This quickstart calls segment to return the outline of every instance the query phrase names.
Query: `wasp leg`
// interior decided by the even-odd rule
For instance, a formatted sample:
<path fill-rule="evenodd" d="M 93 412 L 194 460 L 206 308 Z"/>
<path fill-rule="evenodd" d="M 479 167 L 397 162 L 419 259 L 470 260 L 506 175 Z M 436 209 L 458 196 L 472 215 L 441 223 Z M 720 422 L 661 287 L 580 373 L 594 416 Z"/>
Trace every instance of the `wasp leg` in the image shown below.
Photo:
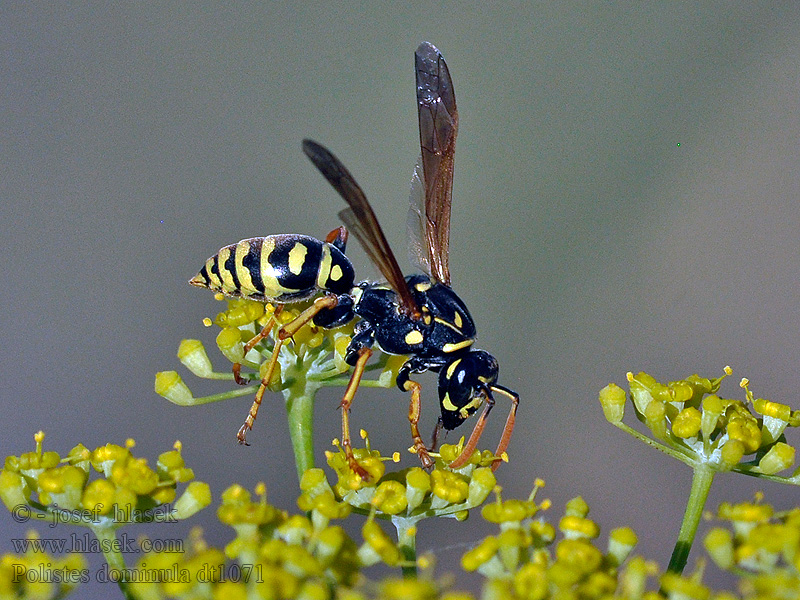
<path fill-rule="evenodd" d="M 512 404 L 502 433 L 501 438 L 495 453 L 496 457 L 501 457 L 508 447 L 515 423 L 516 414 L 519 402 L 519 394 L 501 386 L 494 385 L 492 389 L 505 395 L 511 399 Z M 502 461 L 502 458 L 496 458 L 492 466 L 493 471 L 497 469 Z"/>
<path fill-rule="evenodd" d="M 284 305 L 278 305 L 275 309 L 271 317 L 261 331 L 245 344 L 243 352 L 245 356 L 259 343 L 266 337 L 267 337 L 274 326 L 276 316 L 279 315 Z M 240 376 L 242 363 L 234 363 L 232 369 L 235 382 L 240 385 L 244 385 L 250 382 Z"/>
<path fill-rule="evenodd" d="M 433 432 L 431 445 L 429 447 L 429 451 L 435 452 L 438 446 L 438 439 L 441 432 L 443 428 L 443 421 L 441 417 L 438 420 Z"/>
<path fill-rule="evenodd" d="M 316 299 L 312 305 L 290 322 L 280 327 L 277 332 L 274 346 L 269 364 L 244 423 L 237 434 L 238 443 L 246 445 L 246 433 L 252 428 L 265 393 L 271 379 L 277 363 L 280 350 L 285 340 L 291 337 L 304 325 L 308 323 L 322 310 L 335 307 L 338 303 L 337 296 L 327 295 Z"/>
<path fill-rule="evenodd" d="M 461 453 L 457 458 L 448 465 L 450 469 L 458 469 L 462 467 L 468 462 L 475 450 L 485 427 L 486 420 L 494 405 L 494 400 L 490 392 L 486 393 L 486 406 L 484 410 L 475 425 L 468 441 Z"/>
<path fill-rule="evenodd" d="M 433 459 L 430 457 L 428 449 L 425 445 L 421 437 L 418 426 L 421 409 L 421 385 L 417 382 L 409 379 L 404 382 L 404 391 L 411 391 L 411 399 L 409 405 L 408 419 L 410 423 L 415 452 L 416 452 L 424 468 L 430 470 L 434 465 Z"/>
<path fill-rule="evenodd" d="M 514 428 L 516 412 L 520 397 L 515 393 L 501 386 L 492 386 L 486 393 L 486 406 L 474 427 L 469 439 L 462 452 L 455 460 L 448 465 L 452 469 L 459 469 L 466 464 L 474 452 L 485 427 L 486 420 L 495 403 L 491 390 L 500 392 L 512 399 L 512 405 L 499 443 L 495 454 L 498 458 L 493 461 L 492 470 L 496 470 L 502 461 L 501 456 L 507 448 Z"/>
<path fill-rule="evenodd" d="M 342 438 L 341 443 L 351 470 L 364 480 L 369 480 L 370 476 L 365 469 L 358 464 L 353 453 L 350 431 L 349 420 L 349 413 L 352 402 L 361 380 L 368 360 L 372 354 L 372 350 L 368 347 L 362 347 L 358 353 L 358 358 L 354 366 L 354 369 L 342 400 L 339 406 L 342 412 Z"/>

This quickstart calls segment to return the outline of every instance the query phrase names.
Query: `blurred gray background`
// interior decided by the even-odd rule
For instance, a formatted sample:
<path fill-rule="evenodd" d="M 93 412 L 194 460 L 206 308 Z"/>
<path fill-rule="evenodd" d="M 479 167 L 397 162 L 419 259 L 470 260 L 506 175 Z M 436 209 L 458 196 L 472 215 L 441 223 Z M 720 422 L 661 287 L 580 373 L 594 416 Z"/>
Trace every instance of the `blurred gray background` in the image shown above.
<path fill-rule="evenodd" d="M 322 237 L 336 225 L 341 201 L 300 152 L 300 139 L 311 136 L 333 149 L 365 188 L 402 263 L 406 267 L 405 223 L 410 175 L 418 150 L 412 52 L 423 39 L 441 48 L 453 76 L 460 114 L 451 239 L 453 282 L 479 325 L 479 346 L 498 356 L 502 383 L 523 396 L 510 461 L 497 474 L 508 496 L 526 496 L 536 476 L 545 478 L 555 520 L 567 499 L 581 494 L 604 529 L 630 524 L 641 534 L 640 552 L 666 566 L 690 482 L 690 470 L 607 425 L 597 402 L 597 391 L 612 380 L 622 385 L 627 371 L 646 370 L 663 380 L 735 370 L 721 394 L 742 397 L 737 382 L 747 375 L 757 396 L 797 405 L 798 305 L 800 6 L 796 2 L 574 3 L 277 3 L 4 4 L 0 10 L 0 218 L 3 270 L 0 305 L 2 423 L 0 455 L 32 450 L 34 431 L 45 429 L 47 448 L 65 452 L 78 441 L 90 446 L 136 438 L 138 454 L 154 460 L 180 438 L 188 464 L 219 494 L 228 484 L 267 481 L 271 502 L 293 511 L 297 488 L 280 396 L 268 396 L 277 418 L 262 413 L 247 449 L 234 440 L 251 398 L 194 408 L 175 407 L 152 392 L 155 371 L 177 369 L 197 392 L 222 391 L 228 384 L 201 384 L 180 366 L 174 354 L 182 337 L 202 337 L 212 349 L 214 333 L 200 323 L 222 306 L 186 282 L 219 247 L 246 237 L 289 231 Z M 387 452 L 409 446 L 406 396 L 396 389 L 360 392 L 353 409 L 353 426 L 368 428 L 374 444 Z M 426 521 L 417 548 L 438 550 L 440 573 L 453 569 L 470 543 L 493 531 L 475 514 L 469 525 Z M 708 504 L 747 500 L 760 488 L 778 508 L 798 505 L 798 491 L 733 475 L 719 477 Z M 320 394 L 316 412 L 319 456 L 339 433 L 338 388 Z M 210 508 L 193 520 L 219 546 L 231 539 Z M 424 433 L 432 429 L 438 412 L 434 376 L 425 376 Z M 27 529 L 4 516 L 0 552 Z M 123 531 L 182 538 L 188 525 Z M 487 447 L 496 442 L 507 410 L 501 403 L 486 435 Z M 361 277 L 375 275 L 355 243 L 351 255 Z M 91 582 L 80 595 L 103 597 L 104 587 Z M 54 534 L 65 538 L 74 531 L 63 526 Z"/>

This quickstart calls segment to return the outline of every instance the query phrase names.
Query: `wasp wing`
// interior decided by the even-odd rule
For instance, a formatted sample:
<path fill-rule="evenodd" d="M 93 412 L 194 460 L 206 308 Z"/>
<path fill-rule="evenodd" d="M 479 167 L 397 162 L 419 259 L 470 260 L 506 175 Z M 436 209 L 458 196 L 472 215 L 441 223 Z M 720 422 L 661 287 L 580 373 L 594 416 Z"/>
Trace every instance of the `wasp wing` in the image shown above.
<path fill-rule="evenodd" d="M 419 311 L 400 268 L 375 215 L 363 191 L 350 173 L 338 159 L 327 149 L 314 141 L 306 139 L 302 143 L 303 151 L 333 187 L 347 203 L 349 208 L 338 213 L 341 219 L 359 241 L 372 262 L 376 265 L 391 287 L 398 293 L 402 307 L 408 314 L 418 315 Z"/>
<path fill-rule="evenodd" d="M 423 178 L 422 158 L 420 154 L 415 164 L 411 180 L 407 224 L 408 256 L 410 263 L 429 276 L 433 277 L 429 252 L 425 238 L 425 192 Z"/>
<path fill-rule="evenodd" d="M 422 245 L 426 251 L 422 258 L 422 266 L 430 265 L 430 273 L 437 281 L 450 285 L 449 258 L 449 237 L 455 145 L 458 125 L 458 115 L 452 82 L 447 65 L 438 49 L 428 42 L 422 42 L 415 53 L 415 63 L 420 139 L 422 175 L 421 179 L 424 190 L 424 211 L 413 196 L 413 179 L 412 184 L 412 205 L 410 211 L 409 224 L 419 221 L 422 227 Z M 415 178 L 419 175 L 415 169 Z"/>

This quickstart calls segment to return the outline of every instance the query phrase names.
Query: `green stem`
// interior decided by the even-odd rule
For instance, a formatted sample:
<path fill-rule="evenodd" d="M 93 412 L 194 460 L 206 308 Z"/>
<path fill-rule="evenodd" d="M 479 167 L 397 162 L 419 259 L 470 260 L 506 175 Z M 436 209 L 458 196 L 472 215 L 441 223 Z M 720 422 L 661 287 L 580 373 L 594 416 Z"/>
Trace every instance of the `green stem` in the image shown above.
<path fill-rule="evenodd" d="M 714 476 L 716 472 L 705 464 L 695 464 L 690 494 L 679 533 L 667 570 L 669 572 L 681 574 L 686 565 L 687 561 Z"/>
<path fill-rule="evenodd" d="M 313 412 L 315 396 L 319 386 L 307 381 L 301 376 L 293 381 L 292 385 L 284 390 L 285 402 L 298 479 L 299 482 L 304 472 L 314 467 L 313 422 Z"/>
<path fill-rule="evenodd" d="M 98 540 L 110 572 L 115 570 L 120 572 L 117 581 L 120 589 L 127 600 L 136 600 L 129 587 L 128 582 L 121 574 L 126 572 L 127 568 L 125 564 L 119 541 L 117 540 L 116 529 L 112 527 L 90 527 Z"/>
<path fill-rule="evenodd" d="M 402 566 L 402 573 L 404 578 L 417 578 L 416 551 L 416 520 L 393 517 L 392 521 L 397 531 L 398 537 L 398 545 L 402 553 L 405 562 Z"/>

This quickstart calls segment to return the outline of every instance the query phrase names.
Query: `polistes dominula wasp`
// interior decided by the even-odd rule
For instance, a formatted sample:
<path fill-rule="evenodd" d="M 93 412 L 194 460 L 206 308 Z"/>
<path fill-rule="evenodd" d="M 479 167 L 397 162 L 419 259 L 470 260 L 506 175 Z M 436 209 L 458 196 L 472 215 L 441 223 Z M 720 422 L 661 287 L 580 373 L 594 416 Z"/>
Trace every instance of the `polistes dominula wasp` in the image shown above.
<path fill-rule="evenodd" d="M 298 317 L 277 329 L 272 357 L 245 422 L 238 433 L 238 441 L 244 444 L 273 373 L 282 344 L 308 322 L 326 329 L 338 327 L 357 319 L 354 334 L 346 350 L 345 361 L 354 368 L 342 400 L 342 442 L 350 467 L 364 478 L 368 476 L 353 457 L 348 412 L 375 344 L 384 353 L 409 356 L 396 375 L 397 387 L 411 393 L 408 417 L 415 449 L 425 469 L 434 466 L 429 452 L 435 449 L 439 432 L 456 428 L 481 407 L 485 406 L 462 453 L 449 466 L 457 469 L 465 465 L 475 449 L 495 400 L 492 393 L 500 393 L 511 399 L 511 407 L 496 452 L 495 469 L 510 440 L 520 396 L 497 383 L 499 363 L 486 351 L 473 349 L 477 331 L 467 307 L 451 288 L 448 261 L 454 155 L 458 116 L 452 82 L 445 60 L 434 45 L 424 42 L 415 52 L 415 64 L 421 155 L 413 174 L 409 228 L 411 253 L 425 274 L 404 276 L 365 195 L 351 174 L 331 152 L 312 140 L 303 140 L 303 151 L 350 207 L 338 213 L 346 226 L 333 230 L 324 241 L 298 234 L 282 234 L 247 239 L 225 247 L 209 259 L 190 283 L 229 296 L 282 304 L 317 298 Z M 421 405 L 421 385 L 410 376 L 427 371 L 438 372 L 441 414 L 435 427 L 431 449 L 423 442 L 418 427 Z M 387 282 L 380 283 L 356 282 L 353 266 L 344 251 L 350 229 Z M 275 324 L 273 319 L 245 346 L 245 354 L 270 333 Z M 243 384 L 238 363 L 233 369 L 236 381 Z"/>

